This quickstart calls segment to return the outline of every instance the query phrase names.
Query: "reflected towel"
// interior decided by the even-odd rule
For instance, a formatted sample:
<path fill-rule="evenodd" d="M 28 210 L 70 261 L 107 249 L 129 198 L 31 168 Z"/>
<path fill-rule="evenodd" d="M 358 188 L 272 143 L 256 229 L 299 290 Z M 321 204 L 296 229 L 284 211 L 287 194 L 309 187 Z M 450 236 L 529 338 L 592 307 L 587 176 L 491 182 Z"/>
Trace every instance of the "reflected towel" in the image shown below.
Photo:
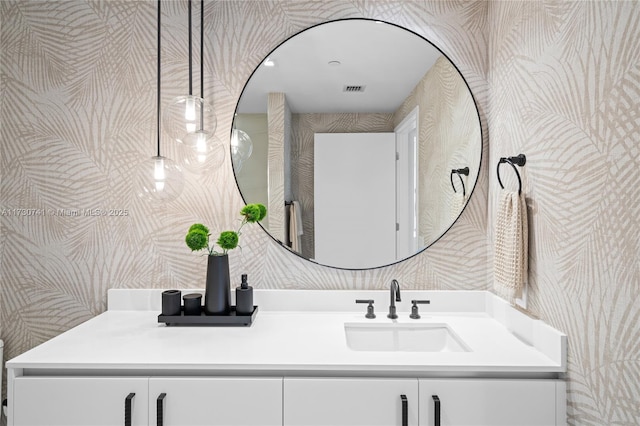
<path fill-rule="evenodd" d="M 301 252 L 301 235 L 303 235 L 302 214 L 300 204 L 296 201 L 292 201 L 289 212 L 289 218 L 290 222 L 289 231 L 289 239 L 291 242 L 291 246 L 292 250 L 297 252 Z"/>
<path fill-rule="evenodd" d="M 453 220 L 457 219 L 464 207 L 467 200 L 465 194 L 464 196 L 461 192 L 457 192 L 452 194 L 451 202 L 451 206 L 450 213 Z"/>
<path fill-rule="evenodd" d="M 524 195 L 513 191 L 502 190 L 497 213 L 494 261 L 494 289 L 498 295 L 514 304 L 516 298 L 521 298 L 524 285 L 527 278 L 528 264 L 528 226 L 526 204 Z"/>

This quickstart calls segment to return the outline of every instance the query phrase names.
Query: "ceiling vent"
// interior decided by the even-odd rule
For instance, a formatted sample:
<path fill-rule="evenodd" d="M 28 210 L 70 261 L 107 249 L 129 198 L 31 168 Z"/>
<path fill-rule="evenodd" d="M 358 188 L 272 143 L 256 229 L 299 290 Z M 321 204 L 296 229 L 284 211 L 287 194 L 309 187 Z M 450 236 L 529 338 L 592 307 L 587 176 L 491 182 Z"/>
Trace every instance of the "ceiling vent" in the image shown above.
<path fill-rule="evenodd" d="M 361 93 L 365 91 L 366 86 L 364 85 L 347 85 L 343 87 L 343 92 L 354 93 Z"/>

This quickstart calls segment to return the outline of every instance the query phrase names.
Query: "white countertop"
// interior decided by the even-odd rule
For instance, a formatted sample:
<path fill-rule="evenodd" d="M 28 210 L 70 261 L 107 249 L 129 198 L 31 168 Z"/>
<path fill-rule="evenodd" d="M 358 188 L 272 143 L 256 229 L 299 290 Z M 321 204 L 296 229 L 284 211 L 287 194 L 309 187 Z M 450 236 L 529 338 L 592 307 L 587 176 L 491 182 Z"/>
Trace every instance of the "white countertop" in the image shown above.
<path fill-rule="evenodd" d="M 391 320 L 386 317 L 390 293 L 383 291 L 304 291 L 256 290 L 255 302 L 260 308 L 251 327 L 167 326 L 158 322 L 161 290 L 110 290 L 108 311 L 9 361 L 6 367 L 29 370 L 97 370 L 149 372 L 165 371 L 213 374 L 346 375 L 358 374 L 377 375 L 426 376 L 443 374 L 480 375 L 510 373 L 535 376 L 566 371 L 566 336 L 542 322 L 527 317 L 488 292 L 406 292 L 398 306 L 398 320 Z M 354 322 L 367 323 L 447 323 L 469 347 L 469 352 L 379 352 L 353 351 L 347 347 L 343 324 Z M 409 319 L 410 299 L 431 298 L 431 305 L 421 306 L 421 320 Z M 354 298 L 375 298 L 377 319 L 365 319 L 366 305 L 355 305 Z M 457 310 L 456 306 L 464 306 L 464 311 Z"/>

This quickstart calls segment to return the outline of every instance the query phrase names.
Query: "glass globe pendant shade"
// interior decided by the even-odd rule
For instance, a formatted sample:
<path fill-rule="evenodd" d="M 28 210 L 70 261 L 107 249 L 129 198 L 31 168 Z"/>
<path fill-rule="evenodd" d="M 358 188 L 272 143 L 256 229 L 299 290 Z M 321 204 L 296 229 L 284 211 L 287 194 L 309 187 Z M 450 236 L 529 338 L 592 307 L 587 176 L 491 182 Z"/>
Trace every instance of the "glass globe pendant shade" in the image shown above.
<path fill-rule="evenodd" d="M 190 95 L 177 97 L 164 109 L 163 116 L 163 128 L 168 135 L 173 139 L 181 143 L 186 143 L 187 135 L 195 132 L 199 129 L 204 130 L 212 134 L 215 132 L 217 121 L 213 109 L 207 101 L 201 97 Z"/>
<path fill-rule="evenodd" d="M 209 166 L 219 166 L 223 163 L 225 156 L 225 152 L 224 145 L 208 131 L 204 130 L 196 130 L 195 132 L 185 135 L 183 142 L 189 149 L 190 152 L 186 161 L 194 165 L 204 165 L 205 163 Z"/>
<path fill-rule="evenodd" d="M 207 132 L 203 130 L 197 130 L 194 132 L 186 134 L 183 140 L 183 143 L 193 149 L 195 153 L 198 162 L 202 163 L 206 161 L 206 157 L 208 153 L 211 149 L 211 135 Z"/>
<path fill-rule="evenodd" d="M 147 201 L 156 202 L 169 202 L 174 200 L 179 197 L 182 192 L 184 185 L 184 178 L 182 170 L 173 160 L 162 156 L 153 156 L 138 165 L 135 177 L 135 185 L 138 197 Z"/>
<path fill-rule="evenodd" d="M 239 170 L 241 169 L 242 165 L 252 154 L 253 146 L 251 139 L 247 133 L 239 129 L 233 129 L 231 137 L 231 155 L 234 169 Z"/>

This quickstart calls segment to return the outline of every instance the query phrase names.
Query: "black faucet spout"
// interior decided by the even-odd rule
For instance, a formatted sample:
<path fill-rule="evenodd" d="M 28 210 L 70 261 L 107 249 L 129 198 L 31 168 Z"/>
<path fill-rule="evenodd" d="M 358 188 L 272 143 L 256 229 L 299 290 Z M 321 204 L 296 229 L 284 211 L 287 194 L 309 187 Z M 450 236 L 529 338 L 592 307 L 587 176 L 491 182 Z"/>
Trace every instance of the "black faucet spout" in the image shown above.
<path fill-rule="evenodd" d="M 395 302 L 401 302 L 400 287 L 398 282 L 396 279 L 392 279 L 390 286 L 390 301 L 389 312 L 387 317 L 391 319 L 397 319 L 398 317 L 396 313 L 396 309 Z"/>

